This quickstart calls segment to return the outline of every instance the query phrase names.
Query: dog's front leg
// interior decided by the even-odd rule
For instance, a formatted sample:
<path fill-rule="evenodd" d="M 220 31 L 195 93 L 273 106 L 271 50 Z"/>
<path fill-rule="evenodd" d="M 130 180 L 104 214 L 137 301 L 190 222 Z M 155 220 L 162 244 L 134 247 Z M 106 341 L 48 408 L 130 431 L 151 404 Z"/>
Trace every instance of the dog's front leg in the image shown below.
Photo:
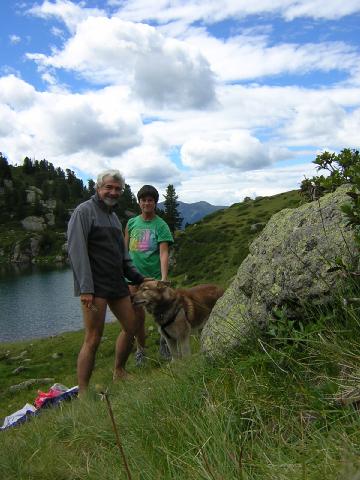
<path fill-rule="evenodd" d="M 180 351 L 181 357 L 187 357 L 191 355 L 190 339 L 190 335 L 189 335 L 185 337 L 178 342 Z"/>
<path fill-rule="evenodd" d="M 181 358 L 181 351 L 178 347 L 178 342 L 175 340 L 170 338 L 166 338 L 167 343 L 172 356 L 172 361 L 174 361 L 180 358 Z"/>

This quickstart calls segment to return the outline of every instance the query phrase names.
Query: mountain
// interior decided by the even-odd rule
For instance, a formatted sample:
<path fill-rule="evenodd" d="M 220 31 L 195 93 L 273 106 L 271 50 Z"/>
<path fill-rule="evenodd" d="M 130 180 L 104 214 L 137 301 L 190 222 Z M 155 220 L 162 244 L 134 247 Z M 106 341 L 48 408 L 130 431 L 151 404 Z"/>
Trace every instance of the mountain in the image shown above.
<path fill-rule="evenodd" d="M 216 211 L 227 208 L 226 206 L 216 206 L 209 203 L 205 201 L 201 201 L 193 203 L 187 203 L 178 201 L 178 209 L 183 219 L 182 226 L 182 230 L 186 224 L 193 224 L 200 220 L 207 215 Z M 164 202 L 161 202 L 157 204 L 160 209 L 164 209 Z"/>

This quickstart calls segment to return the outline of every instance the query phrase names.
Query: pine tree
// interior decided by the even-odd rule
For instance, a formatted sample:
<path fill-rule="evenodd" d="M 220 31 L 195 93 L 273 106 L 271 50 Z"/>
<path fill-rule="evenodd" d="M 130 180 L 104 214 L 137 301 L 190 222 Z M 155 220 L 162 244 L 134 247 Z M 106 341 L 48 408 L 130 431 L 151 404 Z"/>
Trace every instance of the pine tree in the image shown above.
<path fill-rule="evenodd" d="M 178 209 L 178 205 L 179 205 L 177 201 L 178 197 L 175 190 L 174 186 L 170 184 L 167 188 L 164 197 L 165 198 L 164 203 L 164 213 L 165 213 L 164 217 L 172 233 L 181 228 L 182 223 L 183 219 L 180 214 Z"/>
<path fill-rule="evenodd" d="M 5 179 L 11 179 L 12 176 L 11 173 L 10 167 L 7 160 L 5 156 L 4 157 L 0 151 L 0 185 L 3 185 L 4 182 L 2 181 Z"/>
<path fill-rule="evenodd" d="M 140 209 L 138 204 L 136 198 L 132 192 L 129 184 L 125 184 L 124 190 L 115 209 L 115 211 L 119 217 L 124 227 L 126 226 L 127 220 L 131 217 L 136 215 L 140 213 Z"/>

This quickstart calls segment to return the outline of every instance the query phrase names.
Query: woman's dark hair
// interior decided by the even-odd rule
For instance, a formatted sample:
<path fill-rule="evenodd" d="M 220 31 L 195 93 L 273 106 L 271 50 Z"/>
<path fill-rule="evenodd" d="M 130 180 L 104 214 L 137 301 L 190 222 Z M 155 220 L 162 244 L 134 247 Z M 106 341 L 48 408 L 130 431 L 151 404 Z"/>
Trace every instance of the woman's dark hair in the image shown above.
<path fill-rule="evenodd" d="M 138 190 L 137 197 L 138 201 L 142 198 L 149 196 L 153 198 L 154 198 L 156 204 L 158 202 L 159 198 L 159 194 L 156 188 L 151 185 L 143 185 L 139 191 Z"/>

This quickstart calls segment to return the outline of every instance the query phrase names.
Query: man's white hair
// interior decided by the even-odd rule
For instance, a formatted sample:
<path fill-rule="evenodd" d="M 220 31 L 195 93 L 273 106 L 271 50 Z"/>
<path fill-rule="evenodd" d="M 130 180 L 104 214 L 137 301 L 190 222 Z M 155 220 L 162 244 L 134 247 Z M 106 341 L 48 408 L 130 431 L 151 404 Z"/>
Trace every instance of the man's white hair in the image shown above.
<path fill-rule="evenodd" d="M 102 172 L 98 174 L 97 179 L 97 187 L 101 187 L 103 185 L 105 177 L 109 177 L 113 179 L 121 184 L 121 188 L 125 188 L 125 180 L 123 176 L 120 172 L 120 171 L 115 169 L 111 169 Z"/>

